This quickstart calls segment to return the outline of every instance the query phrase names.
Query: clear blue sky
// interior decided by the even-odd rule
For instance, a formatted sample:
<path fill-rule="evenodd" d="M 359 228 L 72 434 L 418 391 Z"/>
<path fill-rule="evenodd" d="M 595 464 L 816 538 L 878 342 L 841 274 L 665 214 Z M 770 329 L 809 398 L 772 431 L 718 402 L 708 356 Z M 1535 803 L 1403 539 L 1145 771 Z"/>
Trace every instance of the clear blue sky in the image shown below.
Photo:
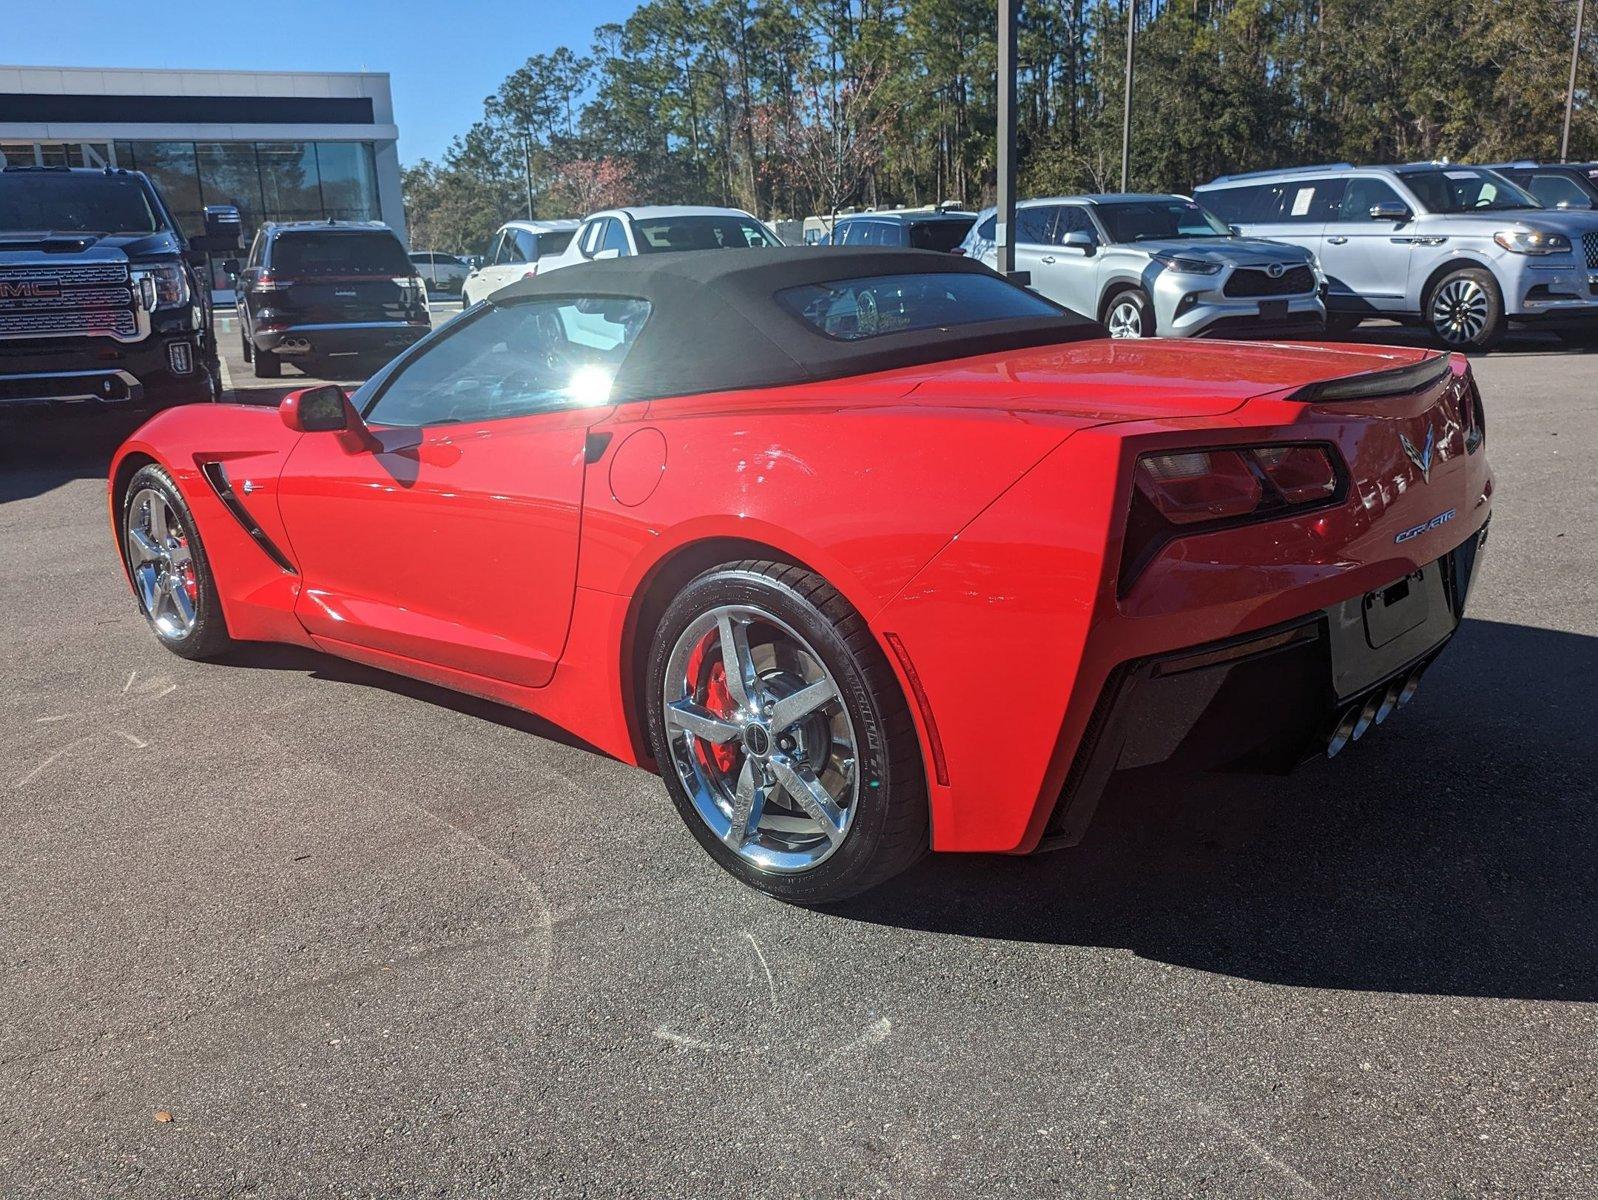
<path fill-rule="evenodd" d="M 403 163 L 436 156 L 481 114 L 481 100 L 528 57 L 564 45 L 586 53 L 597 25 L 626 19 L 639 0 L 284 0 L 245 5 L 163 0 L 155 6 L 108 0 L 0 0 L 0 65 L 321 71 L 364 70 L 390 73 Z"/>

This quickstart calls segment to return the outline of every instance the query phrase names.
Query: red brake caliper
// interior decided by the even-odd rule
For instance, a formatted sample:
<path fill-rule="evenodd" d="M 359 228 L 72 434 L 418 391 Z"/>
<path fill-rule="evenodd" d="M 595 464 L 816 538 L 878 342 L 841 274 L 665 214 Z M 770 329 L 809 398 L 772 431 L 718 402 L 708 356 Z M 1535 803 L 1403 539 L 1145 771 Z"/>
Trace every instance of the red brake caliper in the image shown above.
<path fill-rule="evenodd" d="M 726 684 L 725 669 L 719 655 L 704 674 L 706 679 L 704 705 L 709 712 L 718 717 L 729 717 L 736 708 Z M 714 766 L 724 777 L 733 774 L 738 764 L 738 750 L 734 744 L 713 745 L 695 737 L 692 742 L 703 766 Z M 688 665 L 689 678 L 699 678 L 703 668 L 705 650 L 702 646 L 696 650 Z"/>

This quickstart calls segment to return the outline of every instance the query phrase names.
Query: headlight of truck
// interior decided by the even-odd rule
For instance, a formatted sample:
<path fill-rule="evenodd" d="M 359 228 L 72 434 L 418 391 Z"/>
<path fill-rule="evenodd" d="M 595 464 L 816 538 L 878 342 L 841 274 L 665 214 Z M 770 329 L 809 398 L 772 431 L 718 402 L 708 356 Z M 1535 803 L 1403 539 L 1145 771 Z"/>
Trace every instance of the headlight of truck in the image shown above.
<path fill-rule="evenodd" d="M 187 303 L 190 295 L 186 273 L 179 263 L 162 263 L 136 269 L 134 275 L 141 297 L 147 308 L 158 309 L 177 307 Z"/>
<path fill-rule="evenodd" d="M 1571 249 L 1571 241 L 1563 234 L 1537 231 L 1507 230 L 1494 233 L 1494 241 L 1505 250 L 1515 253 L 1540 256 L 1564 253 Z"/>
<path fill-rule="evenodd" d="M 1171 271 L 1182 274 L 1201 275 L 1217 275 L 1222 269 L 1221 264 L 1172 254 L 1157 253 L 1152 256 L 1154 260 Z"/>

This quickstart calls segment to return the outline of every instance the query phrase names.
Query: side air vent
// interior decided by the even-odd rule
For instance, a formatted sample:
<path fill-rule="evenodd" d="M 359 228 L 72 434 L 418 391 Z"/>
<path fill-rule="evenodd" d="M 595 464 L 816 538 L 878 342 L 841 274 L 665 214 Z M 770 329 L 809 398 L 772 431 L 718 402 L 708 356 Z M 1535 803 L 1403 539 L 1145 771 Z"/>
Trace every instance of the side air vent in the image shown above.
<path fill-rule="evenodd" d="M 224 506 L 256 544 L 280 569 L 291 574 L 297 574 L 296 568 L 257 523 L 236 495 L 221 463 L 216 461 L 203 463 L 202 472 Z"/>

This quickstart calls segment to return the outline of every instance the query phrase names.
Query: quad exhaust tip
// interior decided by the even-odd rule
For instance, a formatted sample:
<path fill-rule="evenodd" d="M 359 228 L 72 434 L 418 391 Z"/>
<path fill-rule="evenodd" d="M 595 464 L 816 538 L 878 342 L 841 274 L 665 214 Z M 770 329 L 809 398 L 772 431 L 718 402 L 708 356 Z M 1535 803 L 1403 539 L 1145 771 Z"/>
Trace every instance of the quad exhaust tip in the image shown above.
<path fill-rule="evenodd" d="M 1359 740 L 1373 725 L 1382 723 L 1398 708 L 1409 703 L 1417 692 L 1422 669 L 1418 668 L 1406 677 L 1394 681 L 1384 690 L 1371 695 L 1362 703 L 1355 704 L 1344 710 L 1327 738 L 1326 757 L 1333 758 L 1353 741 Z"/>

